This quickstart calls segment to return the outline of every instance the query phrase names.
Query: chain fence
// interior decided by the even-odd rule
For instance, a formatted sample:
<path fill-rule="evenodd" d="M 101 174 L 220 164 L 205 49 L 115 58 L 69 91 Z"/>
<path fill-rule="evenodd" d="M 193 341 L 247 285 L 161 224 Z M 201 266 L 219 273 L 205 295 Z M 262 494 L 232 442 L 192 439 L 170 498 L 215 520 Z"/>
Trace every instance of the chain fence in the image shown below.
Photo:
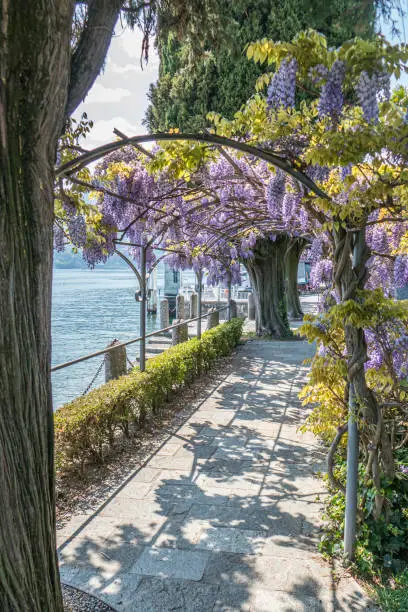
<path fill-rule="evenodd" d="M 82 394 L 82 396 L 86 395 L 90 390 L 94 384 L 96 380 L 100 374 L 102 370 L 103 366 L 105 362 L 105 358 L 103 358 L 102 361 L 98 367 L 95 374 L 92 379 L 88 386 L 87 386 L 85 390 Z"/>

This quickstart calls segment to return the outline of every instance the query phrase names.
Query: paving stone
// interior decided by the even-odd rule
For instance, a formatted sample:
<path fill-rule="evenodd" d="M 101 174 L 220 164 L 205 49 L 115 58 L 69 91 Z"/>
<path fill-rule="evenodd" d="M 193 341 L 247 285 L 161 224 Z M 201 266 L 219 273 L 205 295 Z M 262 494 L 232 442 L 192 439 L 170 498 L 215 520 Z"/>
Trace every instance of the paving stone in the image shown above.
<path fill-rule="evenodd" d="M 165 521 L 167 515 L 171 513 L 172 507 L 176 500 L 172 502 L 164 499 L 160 499 L 160 504 L 156 499 L 144 500 L 135 500 L 127 499 L 124 495 L 123 497 L 114 499 L 101 511 L 100 516 L 104 517 L 108 516 L 116 519 L 113 530 L 116 535 L 123 534 L 124 539 L 140 534 L 144 537 L 153 536 Z M 98 519 L 94 519 L 93 524 L 98 529 Z M 109 537 L 112 537 L 112 533 L 109 533 Z"/>
<path fill-rule="evenodd" d="M 133 476 L 129 482 L 129 484 L 134 482 L 149 483 L 155 480 L 160 474 L 161 470 L 145 466 L 145 467 L 140 468 L 140 470 Z"/>
<path fill-rule="evenodd" d="M 60 558 L 59 565 L 60 569 L 61 579 L 64 583 L 64 575 L 68 576 L 66 581 L 75 586 L 81 583 L 87 584 L 91 578 L 98 579 L 100 584 L 104 581 L 112 578 L 118 575 L 122 571 L 122 566 L 120 562 L 106 558 L 101 552 L 87 550 L 85 557 L 79 552 L 77 556 L 71 557 Z M 76 581 L 75 585 L 72 581 Z"/>
<path fill-rule="evenodd" d="M 165 484 L 192 485 L 194 484 L 194 478 L 200 471 L 196 470 L 192 473 L 190 469 L 186 470 L 167 470 L 165 469 L 160 471 L 160 476 L 156 479 L 155 484 L 155 489 L 162 486 Z"/>
<path fill-rule="evenodd" d="M 111 580 L 105 585 L 99 588 L 95 594 L 104 601 L 113 607 L 117 610 L 128 610 L 132 605 L 137 596 L 137 590 L 142 580 L 142 577 L 132 574 L 123 574 Z"/>
<path fill-rule="evenodd" d="M 119 500 L 123 499 L 130 500 L 130 499 L 137 500 L 141 500 L 146 497 L 155 485 L 155 482 L 141 482 L 131 480 L 116 496 L 116 499 Z"/>
<path fill-rule="evenodd" d="M 257 436 L 253 436 L 249 438 L 246 445 L 248 449 L 256 449 L 258 448 L 270 451 L 272 451 L 276 445 L 279 438 L 277 437 L 270 438 L 260 435 Z"/>
<path fill-rule="evenodd" d="M 251 599 L 251 595 L 247 587 L 233 583 L 229 585 L 224 584 L 218 589 L 217 598 L 211 612 L 248 612 L 253 610 L 250 600 Z M 276 612 L 271 609 L 270 612 Z"/>
<path fill-rule="evenodd" d="M 227 552 L 212 552 L 204 572 L 203 580 L 207 582 L 212 583 L 229 586 L 233 585 L 237 587 L 248 585 L 248 587 L 253 583 L 256 577 L 255 568 L 256 557 L 253 555 L 249 555 Z"/>
<path fill-rule="evenodd" d="M 183 438 L 185 441 L 194 438 L 199 434 L 206 428 L 201 424 L 193 425 L 188 422 L 187 423 L 178 429 L 177 428 L 176 434 L 179 438 Z"/>
<path fill-rule="evenodd" d="M 165 503 L 189 502 L 193 503 L 224 504 L 230 502 L 230 494 L 227 489 L 210 487 L 204 491 L 201 488 L 194 484 L 190 485 L 181 485 L 177 483 L 171 484 L 166 483 L 161 486 L 159 490 L 156 491 L 156 500 L 161 500 Z"/>
<path fill-rule="evenodd" d="M 199 409 L 194 415 L 191 420 L 191 423 L 207 423 L 227 426 L 232 422 L 236 415 L 236 411 L 226 410 L 209 410 Z"/>
<path fill-rule="evenodd" d="M 261 420 L 254 420 L 250 418 L 246 419 L 242 418 L 238 418 L 234 420 L 234 427 L 238 430 L 245 431 L 249 435 L 257 435 L 261 434 L 265 437 L 274 438 L 278 435 L 280 427 L 278 423 L 266 423 Z"/>
<path fill-rule="evenodd" d="M 251 460 L 244 460 L 246 461 L 227 459 L 229 460 L 212 457 L 202 465 L 200 469 L 201 473 L 222 473 L 226 475 L 244 475 L 247 473 L 252 473 L 257 472 L 260 474 L 265 474 L 268 470 L 268 463 L 263 461 Z"/>
<path fill-rule="evenodd" d="M 229 476 L 218 472 L 211 472 L 208 474 L 200 474 L 195 482 L 204 492 L 208 489 L 219 488 L 231 490 L 231 495 L 237 489 L 239 495 L 241 490 L 242 490 L 247 492 L 248 496 L 258 495 L 261 489 L 262 481 L 262 474 L 258 474 L 250 475 L 246 474 L 242 476 L 240 475 L 233 475 Z"/>
<path fill-rule="evenodd" d="M 212 526 L 239 527 L 246 527 L 244 515 L 245 511 L 246 510 L 239 505 L 210 505 L 193 503 L 187 515 L 187 520 L 207 520 Z M 251 526 L 254 525 L 253 521 Z"/>
<path fill-rule="evenodd" d="M 233 448 L 219 447 L 216 451 L 213 456 L 214 459 L 223 459 L 227 461 L 257 461 L 255 462 L 268 461 L 270 458 L 271 454 L 268 450 L 262 449 L 256 448 L 258 449 L 244 447 L 238 448 Z"/>
<path fill-rule="evenodd" d="M 100 538 L 97 540 L 76 540 L 67 545 L 63 550 L 59 552 L 60 566 L 68 568 L 73 567 L 90 566 L 101 571 L 110 570 L 117 572 L 129 569 L 136 561 L 143 551 L 144 540 L 140 537 L 131 542 L 124 540 L 122 536 L 118 539 L 107 539 Z"/>
<path fill-rule="evenodd" d="M 182 528 L 188 514 L 187 511 L 176 515 L 170 516 L 157 535 L 152 541 L 152 544 L 156 547 L 181 548 L 192 548 L 191 543 L 184 542 L 184 537 L 182 532 Z"/>
<path fill-rule="evenodd" d="M 194 469 L 195 457 L 193 453 L 187 453 L 182 456 L 177 458 L 173 456 L 174 457 L 163 456 L 161 455 L 153 456 L 148 465 L 153 468 L 177 470 L 190 470 Z"/>
<path fill-rule="evenodd" d="M 268 589 L 273 585 L 273 590 L 278 590 L 290 593 L 298 593 L 303 595 L 316 597 L 330 585 L 331 571 L 329 565 L 316 555 L 315 558 L 284 557 L 264 555 L 257 555 L 255 562 L 256 587 Z"/>
<path fill-rule="evenodd" d="M 264 536 L 263 532 L 253 530 L 230 527 L 216 527 L 204 520 L 190 520 L 183 526 L 182 530 L 184 541 L 190 542 L 198 549 L 236 553 L 249 554 L 254 554 L 262 549 L 264 545 Z"/>
<path fill-rule="evenodd" d="M 83 527 L 90 519 L 94 513 L 90 512 L 88 513 L 81 513 L 74 516 L 67 522 L 57 529 L 57 545 L 59 546 L 75 533 Z"/>
<path fill-rule="evenodd" d="M 203 437 L 207 438 L 230 437 L 235 437 L 241 433 L 234 427 L 223 427 L 219 425 L 210 426 L 206 425 L 202 426 L 199 432 L 199 439 Z"/>
<path fill-rule="evenodd" d="M 208 551 L 196 550 L 192 551 L 158 547 L 156 548 L 146 548 L 129 572 L 142 575 L 156 576 L 164 578 L 172 578 L 197 581 L 201 580 L 209 555 Z"/>
<path fill-rule="evenodd" d="M 185 445 L 184 447 L 179 449 L 175 456 L 175 461 L 183 458 L 189 461 L 193 460 L 193 462 L 197 459 L 206 459 L 212 456 L 216 450 L 212 444 L 202 444 L 198 445 L 193 445 L 189 446 Z"/>
<path fill-rule="evenodd" d="M 116 525 L 117 519 L 112 517 L 103 517 L 98 514 L 96 515 L 81 515 L 81 520 L 77 522 L 70 522 L 64 530 L 57 531 L 57 535 L 60 539 L 59 545 L 62 549 L 66 543 L 74 537 L 77 539 L 89 539 L 101 537 L 105 537 L 113 531 Z"/>
<path fill-rule="evenodd" d="M 131 603 L 128 604 L 125 609 L 129 612 L 166 612 L 178 610 L 181 612 L 207 612 L 213 608 L 217 600 L 218 586 L 202 583 L 182 580 L 178 580 L 144 577 L 141 581 L 138 588 L 135 593 Z"/>
<path fill-rule="evenodd" d="M 183 447 L 184 443 L 185 442 L 179 441 L 177 442 L 166 442 L 162 447 L 158 449 L 155 453 L 156 456 L 171 456 L 175 455 L 178 450 Z"/>
<path fill-rule="evenodd" d="M 338 612 L 346 612 L 350 611 L 355 612 L 373 612 L 379 610 L 365 593 L 358 583 L 349 577 L 341 579 L 335 586 L 335 589 L 323 594 L 322 599 L 326 604 L 328 609 Z"/>
<path fill-rule="evenodd" d="M 178 430 L 97 514 L 79 516 L 59 530 L 59 541 L 70 536 L 59 552 L 62 580 L 95 594 L 118 610 L 152 612 L 247 611 L 254 612 L 372 610 L 372 604 L 352 578 L 334 585 L 329 568 L 317 552 L 321 523 L 321 505 L 315 497 L 325 495 L 323 483 L 312 476 L 324 467 L 324 454 L 310 433 L 302 435 L 297 429 L 309 411 L 300 405 L 297 395 L 308 370 L 300 362 L 314 351 L 306 342 L 295 343 L 251 341 L 239 350 L 235 359 L 235 370 Z"/>
<path fill-rule="evenodd" d="M 256 612 L 288 611 L 293 612 L 326 612 L 323 602 L 317 598 L 312 596 L 307 596 L 295 593 L 293 594 L 280 591 L 274 591 L 263 589 L 259 589 L 252 594 L 251 601 L 251 611 Z"/>

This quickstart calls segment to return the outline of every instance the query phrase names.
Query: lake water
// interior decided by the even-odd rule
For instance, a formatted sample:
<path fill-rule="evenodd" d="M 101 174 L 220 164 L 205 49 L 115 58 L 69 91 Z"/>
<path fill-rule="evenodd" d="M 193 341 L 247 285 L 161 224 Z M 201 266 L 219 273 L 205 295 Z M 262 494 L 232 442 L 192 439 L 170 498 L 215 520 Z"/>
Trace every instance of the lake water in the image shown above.
<path fill-rule="evenodd" d="M 56 365 L 104 348 L 115 338 L 123 341 L 137 337 L 139 333 L 139 305 L 135 300 L 135 291 L 139 288 L 134 273 L 126 270 L 107 270 L 55 269 L 53 283 L 52 338 L 52 364 Z M 84 392 L 102 361 L 102 357 L 97 357 L 53 373 L 53 400 L 56 407 L 80 395 Z M 159 317 L 148 315 L 147 320 L 147 330 L 152 331 L 159 328 Z M 127 347 L 128 356 L 133 361 L 138 353 L 138 343 Z M 95 386 L 103 384 L 104 380 L 104 368 L 95 381 Z M 158 287 L 162 279 L 158 272 Z"/>

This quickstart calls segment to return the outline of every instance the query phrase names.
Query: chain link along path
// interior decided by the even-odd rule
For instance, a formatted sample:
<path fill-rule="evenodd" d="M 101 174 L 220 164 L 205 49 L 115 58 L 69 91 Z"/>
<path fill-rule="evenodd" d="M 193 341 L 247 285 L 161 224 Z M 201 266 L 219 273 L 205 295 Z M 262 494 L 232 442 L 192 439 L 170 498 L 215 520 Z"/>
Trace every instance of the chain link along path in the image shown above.
<path fill-rule="evenodd" d="M 304 341 L 267 341 L 253 340 L 238 348 L 233 358 L 232 372 L 202 400 L 197 410 L 97 512 L 75 517 L 59 535 L 61 577 L 63 582 L 93 594 L 117 610 L 152 612 L 183 611 L 199 612 L 216 611 L 345 611 L 374 609 L 355 580 L 336 572 L 318 553 L 317 546 L 321 533 L 323 485 L 315 474 L 324 467 L 324 454 L 311 433 L 303 434 L 297 430 L 307 414 L 296 397 L 308 372 L 302 361 L 313 354 L 313 348 Z"/>

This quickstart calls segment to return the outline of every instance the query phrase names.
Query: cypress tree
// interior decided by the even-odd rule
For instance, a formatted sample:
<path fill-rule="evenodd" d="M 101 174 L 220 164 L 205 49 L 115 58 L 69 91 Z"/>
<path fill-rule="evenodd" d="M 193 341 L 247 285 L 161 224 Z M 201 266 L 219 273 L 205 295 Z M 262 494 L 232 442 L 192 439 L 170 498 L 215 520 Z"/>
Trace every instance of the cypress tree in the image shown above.
<path fill-rule="evenodd" d="M 226 0 L 224 15 L 229 17 L 217 39 L 212 38 L 211 43 L 203 42 L 200 54 L 189 38 L 180 41 L 174 29 L 166 28 L 157 40 L 160 60 L 159 81 L 150 88 L 149 97 L 151 103 L 147 111 L 145 122 L 150 131 L 166 131 L 170 128 L 177 128 L 182 131 L 201 130 L 208 124 L 206 118 L 207 112 L 214 111 L 230 118 L 253 93 L 256 80 L 263 69 L 246 59 L 244 48 L 249 42 L 266 37 L 275 40 L 289 41 L 299 32 L 308 28 L 314 28 L 327 36 L 330 45 L 337 46 L 354 36 L 369 37 L 374 31 L 375 6 L 373 0 L 366 2 L 355 0 L 271 0 Z"/>

